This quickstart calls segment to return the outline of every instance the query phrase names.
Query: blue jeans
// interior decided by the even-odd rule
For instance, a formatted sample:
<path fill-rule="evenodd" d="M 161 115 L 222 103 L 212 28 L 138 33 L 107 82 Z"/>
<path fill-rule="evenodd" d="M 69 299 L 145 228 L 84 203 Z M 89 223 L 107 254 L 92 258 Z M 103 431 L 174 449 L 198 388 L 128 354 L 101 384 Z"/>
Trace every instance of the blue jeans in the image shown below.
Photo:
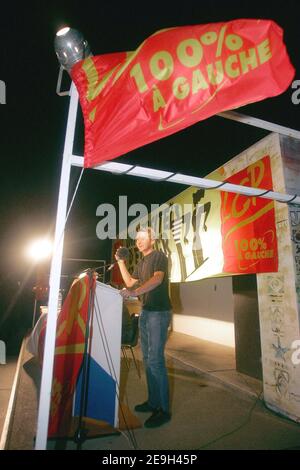
<path fill-rule="evenodd" d="M 139 321 L 141 344 L 146 373 L 148 390 L 148 403 L 153 409 L 160 408 L 165 412 L 169 412 L 169 390 L 167 372 L 165 363 L 164 350 L 167 338 L 168 327 L 170 322 L 171 315 L 171 311 L 152 311 L 142 310 Z"/>

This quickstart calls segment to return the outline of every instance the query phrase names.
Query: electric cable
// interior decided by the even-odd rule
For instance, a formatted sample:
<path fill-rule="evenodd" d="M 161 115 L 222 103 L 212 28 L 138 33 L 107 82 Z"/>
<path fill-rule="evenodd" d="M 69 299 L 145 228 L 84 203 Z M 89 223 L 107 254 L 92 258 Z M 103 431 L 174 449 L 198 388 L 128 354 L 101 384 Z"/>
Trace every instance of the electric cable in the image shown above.
<path fill-rule="evenodd" d="M 257 404 L 261 399 L 263 392 L 261 392 L 256 398 L 250 409 L 246 418 L 239 426 L 232 430 L 228 432 L 223 434 L 216 438 L 208 442 L 197 449 L 197 450 L 201 450 L 222 439 L 231 435 L 235 433 L 247 425 L 251 418 L 253 412 Z"/>
<path fill-rule="evenodd" d="M 102 343 L 107 362 L 110 372 L 116 383 L 116 393 L 118 400 L 119 407 L 128 433 L 131 444 L 135 450 L 138 449 L 137 441 L 136 440 L 134 431 L 130 429 L 127 423 L 120 399 L 120 386 L 114 367 L 107 338 L 104 327 L 102 318 L 101 311 L 98 301 L 97 296 L 95 296 L 95 316 L 98 326 L 99 331 L 102 341 Z"/>

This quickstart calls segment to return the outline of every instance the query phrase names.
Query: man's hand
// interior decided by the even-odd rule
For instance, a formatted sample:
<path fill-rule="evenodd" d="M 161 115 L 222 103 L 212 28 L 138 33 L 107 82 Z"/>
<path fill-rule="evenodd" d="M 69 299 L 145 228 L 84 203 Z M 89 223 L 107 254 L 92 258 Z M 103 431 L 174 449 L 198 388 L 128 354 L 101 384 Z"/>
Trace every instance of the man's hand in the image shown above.
<path fill-rule="evenodd" d="M 126 298 L 131 297 L 135 296 L 134 291 L 133 291 L 125 288 L 120 291 L 120 295 L 125 299 L 128 299 Z"/>

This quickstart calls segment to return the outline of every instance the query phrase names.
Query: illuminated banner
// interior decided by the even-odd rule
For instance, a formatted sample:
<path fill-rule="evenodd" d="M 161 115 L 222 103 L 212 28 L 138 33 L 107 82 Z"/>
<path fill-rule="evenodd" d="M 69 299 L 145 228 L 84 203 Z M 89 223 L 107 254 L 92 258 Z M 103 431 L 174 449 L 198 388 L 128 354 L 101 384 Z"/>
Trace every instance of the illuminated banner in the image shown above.
<path fill-rule="evenodd" d="M 236 273 L 245 273 L 276 272 L 278 268 L 277 242 L 275 224 L 274 202 L 267 199 L 252 197 L 248 197 L 233 193 L 221 192 L 222 206 L 221 212 L 222 224 L 222 232 L 224 263 L 223 272 Z M 267 156 L 225 180 L 231 183 L 254 187 L 273 188 L 270 162 L 270 158 Z"/>
<path fill-rule="evenodd" d="M 104 161 L 113 159 L 143 145 L 167 136 L 222 111 L 235 108 L 279 94 L 286 90 L 293 78 L 294 72 L 285 48 L 282 29 L 275 22 L 267 20 L 245 19 L 221 23 L 170 28 L 157 32 L 145 40 L 134 52 L 109 54 L 91 57 L 79 62 L 73 67 L 71 75 L 78 89 L 85 122 L 85 167 L 92 167 Z"/>
<path fill-rule="evenodd" d="M 267 199 L 252 197 L 247 197 L 237 194 L 191 187 L 187 189 L 151 213 L 151 225 L 157 235 L 156 248 L 164 252 L 168 258 L 169 268 L 169 277 L 172 282 L 189 282 L 213 276 L 269 272 L 278 272 L 278 264 L 277 240 L 274 211 L 274 202 Z M 241 185 L 272 189 L 272 181 L 270 159 L 268 155 L 229 177 L 226 181 Z M 129 248 L 130 255 L 127 265 L 131 272 L 139 259 L 139 255 L 133 239 L 129 239 L 121 241 Z M 149 222 L 142 219 L 139 223 L 146 226 Z"/>

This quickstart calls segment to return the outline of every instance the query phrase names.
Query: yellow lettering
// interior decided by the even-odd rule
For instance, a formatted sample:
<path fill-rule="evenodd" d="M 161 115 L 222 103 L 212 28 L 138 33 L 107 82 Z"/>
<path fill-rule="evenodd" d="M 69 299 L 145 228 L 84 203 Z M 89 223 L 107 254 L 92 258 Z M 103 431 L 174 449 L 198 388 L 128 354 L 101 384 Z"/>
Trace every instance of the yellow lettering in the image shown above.
<path fill-rule="evenodd" d="M 224 205 L 223 216 L 224 222 L 225 222 L 231 218 L 231 214 L 230 212 L 226 214 L 225 213 L 225 212 L 227 205 L 229 193 L 228 192 L 224 192 Z"/>
<path fill-rule="evenodd" d="M 198 93 L 197 92 L 201 89 L 207 89 L 208 87 L 208 85 L 201 71 L 199 70 L 194 70 L 192 76 L 192 94 Z"/>
<path fill-rule="evenodd" d="M 236 218 L 242 217 L 247 211 L 249 208 L 250 204 L 250 200 L 248 197 L 240 210 L 237 209 L 237 202 L 240 196 L 239 194 L 236 194 L 233 200 L 232 205 L 232 216 Z M 248 183 L 249 183 L 249 179 L 250 178 L 246 177 L 238 184 L 243 185 L 247 182 Z"/>
<path fill-rule="evenodd" d="M 203 54 L 203 50 L 202 46 L 198 40 L 194 39 L 188 39 L 179 43 L 177 50 L 177 55 L 179 60 L 184 66 L 189 67 L 193 67 L 199 65 L 202 59 Z"/>
<path fill-rule="evenodd" d="M 164 99 L 158 87 L 154 86 L 153 87 L 153 97 L 152 95 L 153 103 L 153 108 L 154 112 L 156 112 L 161 108 L 165 107 L 166 104 Z"/>
<path fill-rule="evenodd" d="M 248 58 L 246 55 L 247 51 L 243 51 L 239 53 L 239 57 L 242 69 L 243 74 L 247 73 L 249 71 L 249 67 L 247 66 L 250 66 L 252 70 L 256 68 L 258 65 L 258 63 L 255 48 L 250 48 L 248 51 Z"/>
<path fill-rule="evenodd" d="M 234 55 L 229 56 L 226 61 L 225 64 L 225 71 L 228 77 L 233 78 L 235 78 L 239 76 L 241 72 L 239 66 L 233 68 L 233 63 L 238 64 L 238 58 L 236 54 L 232 54 Z"/>
<path fill-rule="evenodd" d="M 242 38 L 234 34 L 228 34 L 225 39 L 225 43 L 228 49 L 232 51 L 235 51 L 241 48 L 243 44 L 243 42 Z"/>
<path fill-rule="evenodd" d="M 97 107 L 95 107 L 89 114 L 89 120 L 92 122 L 94 122 L 96 114 Z"/>
<path fill-rule="evenodd" d="M 262 64 L 270 60 L 272 56 L 272 51 L 271 53 L 269 39 L 267 38 L 257 46 L 258 53 L 260 64 Z"/>
<path fill-rule="evenodd" d="M 176 78 L 173 84 L 173 93 L 175 97 L 181 100 L 185 98 L 189 94 L 190 90 L 190 87 L 185 77 L 179 77 L 177 78 Z"/>
<path fill-rule="evenodd" d="M 208 64 L 207 67 L 207 71 L 209 82 L 214 85 L 219 84 L 220 84 L 223 79 L 224 75 L 223 67 L 221 59 L 215 63 L 216 70 L 213 69 L 213 64 Z"/>
<path fill-rule="evenodd" d="M 217 39 L 218 37 L 216 32 L 212 31 L 211 31 L 204 34 L 200 37 L 200 41 L 205 45 L 210 45 L 217 41 Z"/>
<path fill-rule="evenodd" d="M 174 68 L 174 64 L 173 59 L 170 53 L 166 51 L 159 51 L 152 56 L 150 60 L 150 69 L 153 76 L 158 80 L 166 80 L 172 75 Z"/>
<path fill-rule="evenodd" d="M 262 160 L 258 160 L 252 164 L 247 168 L 247 172 L 250 177 L 250 186 L 257 188 L 259 187 L 262 180 L 264 176 L 265 168 Z M 252 196 L 252 202 L 255 207 L 256 204 L 256 197 Z"/>
<path fill-rule="evenodd" d="M 138 63 L 134 65 L 130 71 L 130 76 L 134 79 L 139 92 L 139 93 L 143 93 L 148 90 L 148 86 L 145 80 L 144 76 L 140 63 Z"/>
<path fill-rule="evenodd" d="M 98 72 L 91 57 L 87 57 L 84 61 L 82 65 L 82 69 L 83 69 L 86 75 L 88 85 L 86 97 L 88 101 L 92 101 L 98 96 L 105 86 L 107 82 L 117 67 L 117 66 L 111 70 L 105 75 L 101 78 L 99 78 Z"/>

